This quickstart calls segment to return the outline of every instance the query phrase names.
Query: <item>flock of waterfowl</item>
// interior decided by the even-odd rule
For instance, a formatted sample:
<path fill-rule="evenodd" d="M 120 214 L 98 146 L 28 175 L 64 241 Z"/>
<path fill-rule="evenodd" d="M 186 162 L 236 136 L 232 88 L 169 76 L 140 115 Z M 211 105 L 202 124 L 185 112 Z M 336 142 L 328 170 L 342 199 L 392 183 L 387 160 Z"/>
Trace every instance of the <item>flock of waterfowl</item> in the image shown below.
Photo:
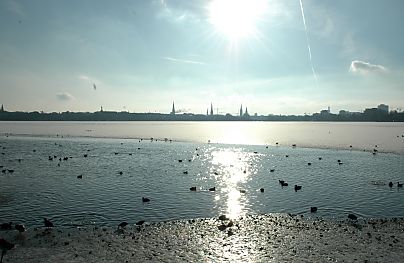
<path fill-rule="evenodd" d="M 69 156 L 65 156 L 49 155 L 48 158 L 49 161 L 57 160 L 60 162 L 56 165 L 60 166 L 63 161 L 67 161 L 73 157 Z M 2 250 L 2 258 L 5 250 L 6 251 L 13 248 L 14 244 L 10 243 L 4 239 L 0 238 L 0 246 Z M 0 226 L 0 230 L 13 230 L 12 222 L 7 223 L 2 223 Z M 26 231 L 26 227 L 22 224 L 15 224 L 14 229 L 18 231 L 20 234 Z M 6 173 L 13 174 L 15 169 L 6 168 L 2 165 L 0 165 L 1 171 L 4 175 Z M 43 222 L 45 227 L 49 229 L 54 227 L 54 225 L 48 218 L 44 218 Z M 289 185 L 285 180 L 279 179 L 278 181 L 281 187 L 286 187 Z M 302 190 L 302 185 L 295 184 L 293 188 L 295 192 Z M 123 229 L 129 224 L 126 222 L 122 222 L 118 225 L 118 229 Z M 357 220 L 357 216 L 353 214 L 348 214 L 348 218 L 352 220 Z M 147 197 L 142 197 L 142 202 L 147 203 L 151 202 L 151 199 Z M 314 206 L 310 207 L 310 212 L 314 213 L 318 211 L 318 208 Z M 193 192 L 198 190 L 198 186 L 192 186 L 188 189 Z M 216 191 L 216 185 L 207 189 L 208 191 L 212 192 Z M 145 223 L 144 219 L 136 222 L 136 225 L 141 225 Z M 377 154 L 378 150 L 376 145 L 372 152 L 373 155 Z M 404 183 L 397 182 L 397 187 L 402 188 Z M 80 174 L 81 175 L 77 175 L 77 179 L 82 179 L 84 175 Z M 389 182 L 388 185 L 390 188 L 394 186 L 393 182 Z M 88 153 L 82 154 L 83 158 L 88 158 Z M 263 187 L 258 190 L 262 193 L 266 192 Z M 342 165 L 344 163 L 340 160 L 337 160 L 338 165 Z M 227 219 L 225 215 L 218 218 L 221 220 Z M 275 169 L 273 168 L 268 171 L 271 173 L 275 173 Z M 173 142 L 165 137 L 164 142 Z M 239 193 L 246 193 L 245 189 L 241 189 Z M 118 171 L 119 176 L 123 174 L 123 171 Z M 313 164 L 309 161 L 306 165 L 310 166 Z M 183 159 L 179 159 L 177 162 L 182 163 Z M 193 159 L 185 159 L 190 163 Z M 293 148 L 297 147 L 296 143 L 292 145 Z M 323 158 L 321 157 L 317 157 L 320 162 Z M 114 155 L 118 155 L 120 152 L 114 152 Z M 183 171 L 183 174 L 188 174 L 188 171 Z M 215 176 L 220 174 L 218 172 L 214 172 Z M 2 149 L 6 149 L 7 148 L 1 145 Z M 18 163 L 22 161 L 22 159 L 18 159 Z M 152 138 L 149 140 L 153 141 L 156 140 Z M 3 151 L 1 155 L 6 155 Z M 288 158 L 289 154 L 284 156 Z M 31 151 L 36 152 L 36 150 L 34 149 Z M 276 143 L 277 147 L 280 144 Z M 256 154 L 259 152 L 253 152 Z M 133 155 L 130 152 L 129 155 Z M 246 173 L 245 169 L 243 173 Z M 197 147 L 196 151 L 199 149 Z M 352 148 L 352 145 L 349 147 Z"/>

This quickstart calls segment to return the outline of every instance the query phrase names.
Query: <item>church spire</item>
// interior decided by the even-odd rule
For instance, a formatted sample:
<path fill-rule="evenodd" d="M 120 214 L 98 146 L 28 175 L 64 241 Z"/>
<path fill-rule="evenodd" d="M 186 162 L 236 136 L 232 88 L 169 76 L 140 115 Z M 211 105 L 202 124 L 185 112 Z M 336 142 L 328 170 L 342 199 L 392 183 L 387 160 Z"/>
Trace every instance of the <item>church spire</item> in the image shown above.
<path fill-rule="evenodd" d="M 174 115 L 175 113 L 175 107 L 174 102 L 173 100 L 172 109 L 172 110 L 170 114 Z"/>
<path fill-rule="evenodd" d="M 243 112 L 242 103 L 241 105 L 239 113 L 239 116 L 242 117 L 243 116 Z"/>
<path fill-rule="evenodd" d="M 211 102 L 210 115 L 213 115 L 213 106 Z"/>
<path fill-rule="evenodd" d="M 2 103 L 0 110 L 0 112 L 4 112 L 4 107 Z"/>

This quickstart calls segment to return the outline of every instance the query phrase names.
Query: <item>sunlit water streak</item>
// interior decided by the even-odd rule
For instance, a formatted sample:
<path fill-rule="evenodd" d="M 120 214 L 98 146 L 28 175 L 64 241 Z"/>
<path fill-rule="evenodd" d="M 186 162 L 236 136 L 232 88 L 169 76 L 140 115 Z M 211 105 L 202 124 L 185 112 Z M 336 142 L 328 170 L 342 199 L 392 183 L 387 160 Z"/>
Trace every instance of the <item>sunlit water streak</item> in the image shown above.
<path fill-rule="evenodd" d="M 319 206 L 316 216 L 343 217 L 349 212 L 368 217 L 391 217 L 404 216 L 403 190 L 396 187 L 390 188 L 386 185 L 373 185 L 372 181 L 390 182 L 404 181 L 404 155 L 378 153 L 374 155 L 368 152 L 335 149 L 331 150 L 314 149 L 285 146 L 240 145 L 154 141 L 131 139 L 38 137 L 20 136 L 10 136 L 0 138 L 0 148 L 4 155 L 0 155 L 0 164 L 15 173 L 0 173 L 0 222 L 23 222 L 30 225 L 41 225 L 42 217 L 50 217 L 59 225 L 69 226 L 94 224 L 103 225 L 115 225 L 123 220 L 134 222 L 141 220 L 154 221 L 217 216 L 221 214 L 237 217 L 249 213 L 285 212 L 308 214 L 310 206 Z M 66 161 L 48 160 L 49 155 L 73 157 Z M 286 180 L 290 186 L 281 188 L 278 179 Z M 292 189 L 294 184 L 303 185 L 303 190 L 296 192 Z M 151 198 L 151 203 L 141 203 L 142 196 Z M 195 185 L 198 189 L 195 193 L 188 189 Z M 264 194 L 259 191 L 260 187 L 266 188 Z M 343 165 L 338 164 L 337 159 L 342 160 Z M 81 173 L 84 179 L 76 179 Z M 212 187 L 216 187 L 216 191 L 208 191 Z"/>

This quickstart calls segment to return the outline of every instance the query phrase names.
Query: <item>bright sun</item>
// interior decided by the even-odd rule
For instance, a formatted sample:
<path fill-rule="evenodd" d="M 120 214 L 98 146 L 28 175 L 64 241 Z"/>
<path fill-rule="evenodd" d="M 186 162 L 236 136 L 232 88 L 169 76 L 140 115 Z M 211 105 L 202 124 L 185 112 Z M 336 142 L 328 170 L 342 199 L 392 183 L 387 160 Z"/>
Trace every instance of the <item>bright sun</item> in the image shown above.
<path fill-rule="evenodd" d="M 256 24 L 261 15 L 262 16 L 266 9 L 266 0 L 213 0 L 208 7 L 209 13 L 209 21 L 214 25 L 217 30 L 225 35 L 232 40 L 236 40 L 240 38 L 252 35 L 256 33 Z"/>

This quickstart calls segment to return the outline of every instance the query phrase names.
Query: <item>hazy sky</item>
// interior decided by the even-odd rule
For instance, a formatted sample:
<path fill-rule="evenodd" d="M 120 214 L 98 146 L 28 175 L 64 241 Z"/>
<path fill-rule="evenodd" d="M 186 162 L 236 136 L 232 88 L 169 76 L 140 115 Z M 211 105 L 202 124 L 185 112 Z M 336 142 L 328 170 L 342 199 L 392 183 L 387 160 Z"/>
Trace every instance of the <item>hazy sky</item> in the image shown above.
<path fill-rule="evenodd" d="M 178 110 L 204 114 L 211 101 L 220 113 L 237 113 L 241 103 L 247 106 L 250 113 L 267 114 L 300 114 L 317 112 L 330 106 L 333 113 L 341 109 L 357 111 L 386 102 L 392 109 L 404 107 L 404 0 L 302 0 L 305 19 L 303 21 L 300 0 L 146 0 L 114 1 L 0 0 L 0 101 L 7 110 L 80 111 L 96 111 L 102 106 L 107 110 L 145 112 L 170 112 L 173 100 Z"/>

